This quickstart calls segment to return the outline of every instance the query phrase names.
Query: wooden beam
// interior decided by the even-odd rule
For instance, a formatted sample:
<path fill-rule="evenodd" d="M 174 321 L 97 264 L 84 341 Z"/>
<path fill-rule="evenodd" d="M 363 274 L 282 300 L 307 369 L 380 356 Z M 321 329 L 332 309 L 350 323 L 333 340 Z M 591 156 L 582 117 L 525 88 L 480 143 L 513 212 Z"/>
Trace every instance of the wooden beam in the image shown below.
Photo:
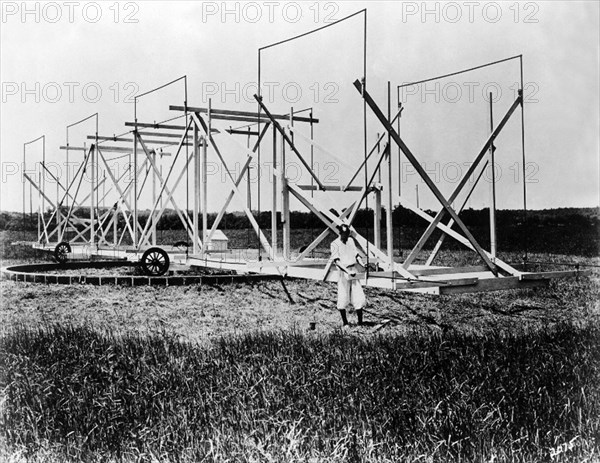
<path fill-rule="evenodd" d="M 277 182 L 278 178 L 277 171 L 277 162 L 278 158 L 277 153 L 277 130 L 273 127 L 272 136 L 272 163 L 273 169 L 272 176 L 271 219 L 271 243 L 273 255 L 272 260 L 277 258 L 278 245 L 277 216 L 277 199 L 278 187 Z"/>
<path fill-rule="evenodd" d="M 210 108 L 210 114 L 211 118 L 220 119 L 238 120 L 247 119 L 251 122 L 259 120 L 259 114 L 254 112 L 216 109 Z M 298 122 L 319 123 L 319 119 L 309 117 L 297 116 L 293 116 L 293 120 Z M 198 107 L 187 107 L 187 112 L 208 113 L 208 108 Z M 289 120 L 290 116 L 288 115 L 276 114 L 272 114 L 274 119 L 283 120 Z M 176 111 L 185 111 L 186 109 L 184 106 L 170 105 L 168 109 Z M 261 120 L 266 121 L 265 117 L 260 117 Z"/>
<path fill-rule="evenodd" d="M 103 141 L 124 142 L 129 143 L 133 143 L 133 138 L 98 136 L 97 139 Z M 180 142 L 176 142 L 161 140 L 143 140 L 147 144 L 158 144 L 166 146 L 178 146 Z M 87 136 L 88 139 L 95 139 L 95 136 Z M 192 143 L 185 143 L 184 146 L 192 146 Z M 141 135 L 140 131 L 137 133 Z M 131 152 L 131 148 L 127 148 L 130 150 Z"/>
<path fill-rule="evenodd" d="M 314 185 L 298 185 L 296 186 L 302 190 L 306 190 L 313 191 L 315 190 L 341 192 L 350 191 L 358 192 L 362 190 L 362 187 L 355 186 L 347 187 L 343 186 L 325 185 L 322 189 Z"/>
<path fill-rule="evenodd" d="M 590 270 L 576 271 L 578 270 L 569 270 L 567 271 L 561 271 L 539 272 L 532 272 L 524 273 L 520 276 L 522 280 L 543 280 L 572 277 L 587 275 L 591 275 L 592 271 Z"/>
<path fill-rule="evenodd" d="M 200 194 L 201 182 L 201 172 L 200 153 L 198 148 L 199 136 L 198 127 L 194 124 L 193 131 L 193 156 L 194 156 L 193 195 L 193 254 L 199 254 L 200 250 L 199 245 L 199 213 L 201 202 Z M 203 247 L 204 245 L 205 235 L 202 238 Z"/>
<path fill-rule="evenodd" d="M 410 268 L 411 273 L 412 273 L 416 276 L 441 275 L 449 274 L 466 273 L 479 273 L 483 272 L 488 271 L 487 266 L 468 266 L 466 267 L 446 267 L 426 268 L 420 269 Z"/>
<path fill-rule="evenodd" d="M 393 223 L 392 219 L 393 211 L 393 194 L 392 187 L 393 183 L 392 174 L 392 162 L 391 147 L 388 155 L 388 168 L 386 180 L 387 180 L 386 187 L 387 198 L 386 211 L 386 247 L 389 260 L 393 261 L 394 250 L 393 247 Z M 393 126 L 393 122 L 391 118 L 391 84 L 388 80 L 387 97 L 387 118 Z M 387 143 L 391 146 L 391 137 L 388 132 L 388 138 Z"/>
<path fill-rule="evenodd" d="M 543 287 L 549 285 L 549 280 L 520 280 L 519 277 L 495 277 L 493 278 L 480 278 L 476 284 L 468 286 L 454 286 L 440 287 L 439 293 L 444 295 L 490 291 L 523 288 Z"/>
<path fill-rule="evenodd" d="M 277 121 L 263 103 L 262 98 L 257 95 L 253 95 L 267 116 L 282 136 L 283 140 L 289 145 L 291 149 L 296 155 L 303 165 L 314 179 L 320 188 L 323 190 L 324 186 L 318 177 L 314 172 L 310 165 L 306 161 L 299 152 L 295 146 L 293 141 L 288 135 L 281 125 Z"/>
<path fill-rule="evenodd" d="M 475 285 L 480 281 L 476 276 L 471 278 L 466 278 L 434 281 L 433 280 L 425 281 L 414 280 L 410 281 L 402 280 L 396 281 L 394 285 L 394 289 L 399 290 L 413 289 L 418 288 L 439 287 L 440 289 L 443 287 L 455 287 L 461 288 Z"/>
<path fill-rule="evenodd" d="M 182 125 L 174 125 L 158 123 L 145 123 L 125 122 L 125 126 L 129 127 L 148 128 L 158 129 L 175 130 L 184 130 L 186 127 Z M 217 129 L 210 130 L 214 133 L 219 133 L 221 132 Z"/>
<path fill-rule="evenodd" d="M 280 150 L 279 175 L 279 182 L 281 198 L 281 211 L 282 233 L 282 255 L 285 261 L 289 261 L 291 257 L 291 236 L 290 211 L 289 207 L 290 201 L 290 192 L 286 175 L 285 175 L 287 163 L 286 152 L 286 145 L 285 138 L 281 136 L 280 141 L 281 145 Z"/>
<path fill-rule="evenodd" d="M 374 243 L 377 248 L 381 248 L 381 210 L 382 206 L 381 195 L 381 190 L 376 188 L 374 191 L 375 199 L 375 204 L 373 217 L 374 221 L 373 227 L 374 231 Z M 391 262 L 392 258 L 393 260 L 393 256 L 389 256 Z"/>
<path fill-rule="evenodd" d="M 99 145 L 102 150 L 106 152 L 130 153 L 132 153 L 134 148 L 128 147 L 114 146 L 106 145 Z M 68 150 L 84 151 L 88 150 L 84 147 L 72 147 L 60 146 L 60 150 Z"/>
<path fill-rule="evenodd" d="M 258 131 L 247 131 L 235 129 L 226 129 L 225 131 L 231 135 L 238 135 L 253 136 L 257 136 L 261 133 Z"/>
<path fill-rule="evenodd" d="M 59 146 L 60 151 L 61 150 L 65 150 L 80 151 L 87 152 L 88 147 L 82 147 L 76 146 L 78 147 L 64 146 Z"/>
<path fill-rule="evenodd" d="M 181 135 L 176 133 L 154 132 L 148 132 L 138 131 L 138 134 L 142 136 L 151 136 L 169 138 L 175 138 L 180 139 Z M 189 135 L 185 137 L 187 138 L 185 139 L 192 139 L 193 137 Z"/>

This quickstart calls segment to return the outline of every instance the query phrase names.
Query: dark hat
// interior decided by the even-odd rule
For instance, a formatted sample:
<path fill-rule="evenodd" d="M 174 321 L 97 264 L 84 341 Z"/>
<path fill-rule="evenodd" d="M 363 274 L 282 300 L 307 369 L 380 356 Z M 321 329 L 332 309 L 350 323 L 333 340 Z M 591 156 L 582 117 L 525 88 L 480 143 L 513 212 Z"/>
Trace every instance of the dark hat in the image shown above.
<path fill-rule="evenodd" d="M 342 231 L 344 229 L 348 230 L 350 229 L 350 225 L 346 222 L 348 221 L 343 220 L 341 224 L 336 226 L 336 228 L 340 231 Z"/>

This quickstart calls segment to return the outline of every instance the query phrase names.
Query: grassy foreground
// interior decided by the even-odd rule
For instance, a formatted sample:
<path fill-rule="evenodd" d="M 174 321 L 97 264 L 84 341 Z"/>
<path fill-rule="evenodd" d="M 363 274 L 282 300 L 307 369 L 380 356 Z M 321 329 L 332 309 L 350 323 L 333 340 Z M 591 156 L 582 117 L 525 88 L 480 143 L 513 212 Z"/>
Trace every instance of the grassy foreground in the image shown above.
<path fill-rule="evenodd" d="M 17 461 L 394 461 L 566 461 L 597 460 L 600 442 L 600 327 L 563 324 L 534 331 L 523 330 L 483 337 L 453 332 L 435 334 L 416 331 L 404 336 L 379 336 L 363 339 L 340 332 L 316 336 L 293 332 L 257 332 L 223 338 L 207 346 L 182 341 L 166 334 L 146 336 L 131 334 L 120 336 L 88 327 L 53 326 L 37 329 L 15 329 L 0 339 L 0 408 L 1 458 Z"/>

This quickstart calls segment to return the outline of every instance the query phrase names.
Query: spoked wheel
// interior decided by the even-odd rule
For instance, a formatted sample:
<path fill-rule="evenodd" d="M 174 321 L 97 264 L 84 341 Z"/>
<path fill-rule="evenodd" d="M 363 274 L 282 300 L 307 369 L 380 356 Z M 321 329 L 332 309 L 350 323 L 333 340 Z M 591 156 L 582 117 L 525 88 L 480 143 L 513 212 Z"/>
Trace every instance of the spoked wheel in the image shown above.
<path fill-rule="evenodd" d="M 169 270 L 170 260 L 168 255 L 162 248 L 154 247 L 145 251 L 141 259 L 141 263 L 144 273 L 150 276 L 159 276 L 164 274 Z"/>
<path fill-rule="evenodd" d="M 67 254 L 71 253 L 71 248 L 69 243 L 67 242 L 61 242 L 56 245 L 56 246 L 54 250 L 54 257 L 56 261 L 62 264 L 62 263 L 66 263 L 68 257 Z"/>

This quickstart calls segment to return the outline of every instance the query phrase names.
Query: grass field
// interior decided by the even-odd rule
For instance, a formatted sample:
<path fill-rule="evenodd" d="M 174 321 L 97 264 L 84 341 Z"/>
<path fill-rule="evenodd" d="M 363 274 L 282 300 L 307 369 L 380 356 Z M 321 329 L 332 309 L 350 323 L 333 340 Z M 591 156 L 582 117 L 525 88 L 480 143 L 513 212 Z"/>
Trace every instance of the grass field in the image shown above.
<path fill-rule="evenodd" d="M 368 289 L 367 326 L 352 326 L 342 331 L 335 303 L 335 286 L 324 283 L 290 280 L 285 283 L 291 302 L 279 281 L 263 282 L 251 285 L 170 287 L 47 286 L 3 281 L 0 327 L 0 461 L 277 461 L 440 461 L 600 461 L 600 286 L 597 272 L 590 277 L 553 281 L 548 288 L 443 297 Z M 7 243 L 21 237 L 0 231 L 2 264 L 43 258 L 26 247 L 10 247 Z M 536 254 L 537 260 L 598 265 L 598 260 L 588 256 Z M 452 250 L 441 256 L 442 261 L 468 262 L 468 255 Z M 309 322 L 316 322 L 316 330 L 308 330 Z"/>

